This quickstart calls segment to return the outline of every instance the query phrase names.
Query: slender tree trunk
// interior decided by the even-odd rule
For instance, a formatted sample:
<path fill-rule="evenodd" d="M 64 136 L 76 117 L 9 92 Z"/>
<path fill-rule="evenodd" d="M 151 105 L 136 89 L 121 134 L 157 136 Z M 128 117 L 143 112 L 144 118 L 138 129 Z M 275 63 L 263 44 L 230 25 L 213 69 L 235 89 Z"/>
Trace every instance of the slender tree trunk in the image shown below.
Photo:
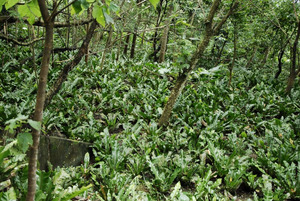
<path fill-rule="evenodd" d="M 88 55 L 89 51 L 89 46 L 87 46 L 85 54 L 85 60 L 86 66 L 88 64 L 88 60 L 89 54 Z M 92 17 L 91 15 L 90 8 L 87 10 L 87 13 L 88 19 Z M 89 28 L 89 24 L 87 24 L 86 27 L 86 32 L 88 33 Z"/>
<path fill-rule="evenodd" d="M 269 47 L 267 47 L 264 54 L 264 57 L 261 63 L 261 67 L 264 67 L 268 59 L 270 51 L 271 48 Z"/>
<path fill-rule="evenodd" d="M 137 34 L 136 33 L 137 29 L 135 29 L 135 31 L 133 35 L 132 41 L 130 54 L 130 58 L 134 58 L 135 53 L 135 49 L 137 38 Z"/>
<path fill-rule="evenodd" d="M 249 68 L 252 63 L 253 60 L 257 51 L 257 45 L 256 48 L 255 46 L 252 54 L 247 63 L 246 68 Z"/>
<path fill-rule="evenodd" d="M 31 48 L 32 56 L 32 66 L 35 74 L 36 80 L 38 76 L 37 75 L 36 59 L 35 56 L 36 58 L 35 52 L 34 43 L 32 43 L 30 47 Z M 36 38 L 35 34 L 35 30 L 33 26 L 31 25 L 30 24 L 30 29 L 32 33 L 31 32 L 31 36 L 32 40 L 35 40 Z M 38 81 L 37 84 L 38 86 Z"/>
<path fill-rule="evenodd" d="M 279 79 L 278 78 L 282 71 L 282 60 L 285 50 L 285 46 L 284 48 L 280 50 L 278 57 L 278 70 L 275 75 L 275 79 Z"/>
<path fill-rule="evenodd" d="M 45 101 L 46 89 L 50 58 L 53 45 L 54 20 L 54 18 L 50 18 L 46 4 L 45 0 L 39 0 L 38 3 L 45 23 L 46 33 L 42 61 L 38 87 L 36 102 L 33 120 L 41 123 L 43 116 L 43 110 Z M 40 131 L 33 128 L 32 138 L 33 136 L 33 144 L 30 148 L 28 176 L 28 189 L 26 199 L 26 201 L 34 201 L 35 197 L 36 189 L 36 175 L 37 165 L 38 149 L 40 137 Z"/>
<path fill-rule="evenodd" d="M 168 19 L 166 21 L 165 28 L 163 30 L 163 34 L 161 40 L 161 47 L 160 51 L 159 60 L 158 62 L 160 63 L 164 62 L 165 58 L 165 56 L 167 48 L 168 36 L 170 24 L 172 19 L 171 18 L 172 13 L 173 9 L 173 5 L 171 3 L 167 16 Z"/>
<path fill-rule="evenodd" d="M 218 65 L 221 61 L 221 57 L 225 46 L 227 42 L 227 38 L 222 45 L 222 46 L 218 52 L 218 55 L 216 61 L 216 65 Z"/>
<path fill-rule="evenodd" d="M 231 85 L 232 79 L 232 74 L 235 63 L 235 62 L 237 55 L 237 32 L 236 23 L 234 23 L 234 53 L 231 65 L 230 64 L 229 71 L 230 75 L 229 76 L 229 86 Z"/>
<path fill-rule="evenodd" d="M 122 31 L 120 32 L 119 43 L 117 51 L 116 61 L 118 61 L 120 56 L 121 47 L 122 43 L 123 33 Z"/>
<path fill-rule="evenodd" d="M 80 62 L 86 51 L 86 49 L 92 37 L 97 26 L 97 23 L 95 19 L 92 23 L 88 32 L 85 39 L 80 48 L 76 54 L 73 60 L 64 66 L 63 70 L 60 73 L 57 79 L 52 87 L 47 94 L 45 102 L 45 108 L 50 103 L 55 94 L 57 94 L 60 89 L 62 84 L 67 78 L 69 72 Z"/>
<path fill-rule="evenodd" d="M 184 69 L 182 73 L 179 75 L 177 79 L 174 87 L 172 90 L 168 100 L 165 106 L 162 114 L 159 120 L 158 121 L 158 125 L 161 126 L 167 124 L 171 115 L 172 110 L 177 99 L 181 93 L 190 74 L 196 66 L 197 63 L 199 59 L 203 54 L 209 43 L 213 35 L 219 32 L 223 24 L 227 21 L 228 17 L 232 14 L 234 10 L 237 6 L 238 5 L 238 1 L 235 2 L 230 9 L 227 14 L 223 17 L 221 21 L 213 27 L 213 19 L 216 13 L 218 8 L 221 1 L 222 0 L 214 0 L 209 13 L 205 21 L 206 23 L 206 28 L 204 34 L 204 36 L 197 49 L 194 53 L 189 63 L 189 68 Z"/>
<path fill-rule="evenodd" d="M 72 26 L 68 26 L 67 30 L 66 39 L 66 44 L 67 48 L 69 48 L 70 38 L 70 33 L 71 29 L 70 31 L 71 27 Z M 70 9 L 68 6 L 67 11 L 67 19 L 69 23 L 70 21 Z"/>
<path fill-rule="evenodd" d="M 142 40 L 140 46 L 141 47 L 143 47 L 145 38 L 145 33 L 147 28 L 147 24 L 146 23 L 144 30 L 142 34 Z"/>
<path fill-rule="evenodd" d="M 125 44 L 123 53 L 126 57 L 127 54 L 130 37 L 130 34 L 128 33 L 125 40 Z"/>
<path fill-rule="evenodd" d="M 154 33 L 152 47 L 153 45 L 153 53 L 152 52 L 151 56 L 153 55 L 153 60 L 154 62 L 158 61 L 158 59 L 157 54 L 160 48 L 161 47 L 157 47 L 158 37 L 158 28 L 160 25 L 163 18 L 163 14 L 162 10 L 163 8 L 162 6 L 163 0 L 161 0 L 160 3 L 159 7 L 157 8 L 158 12 L 158 14 L 156 22 L 155 31 Z"/>
<path fill-rule="evenodd" d="M 135 24 L 133 36 L 131 49 L 130 58 L 134 58 L 136 44 L 137 38 L 137 31 L 140 23 L 141 17 L 141 13 L 139 13 L 137 18 L 137 22 Z M 136 3 L 139 4 L 140 2 L 140 0 L 137 0 Z M 139 5 L 138 7 L 140 7 Z"/>
<path fill-rule="evenodd" d="M 292 52 L 292 62 L 290 70 L 290 73 L 287 86 L 285 92 L 288 94 L 290 94 L 291 90 L 292 89 L 297 75 L 296 72 L 296 67 L 297 53 L 297 49 L 300 33 L 300 21 L 298 21 L 298 28 L 296 37 L 293 45 Z"/>
<path fill-rule="evenodd" d="M 100 68 L 102 72 L 104 64 L 105 60 L 106 54 L 108 52 L 111 42 L 111 40 L 113 32 L 112 26 L 110 26 L 109 32 L 105 48 L 102 55 L 101 63 Z"/>

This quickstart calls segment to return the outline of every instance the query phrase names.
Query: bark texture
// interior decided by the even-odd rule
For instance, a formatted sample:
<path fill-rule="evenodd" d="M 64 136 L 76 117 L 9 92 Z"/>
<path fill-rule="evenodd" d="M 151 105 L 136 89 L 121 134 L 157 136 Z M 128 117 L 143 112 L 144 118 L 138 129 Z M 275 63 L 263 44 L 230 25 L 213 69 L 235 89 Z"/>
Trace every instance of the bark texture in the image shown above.
<path fill-rule="evenodd" d="M 45 22 L 46 33 L 41 68 L 38 87 L 36 102 L 33 120 L 35 121 L 42 122 L 46 91 L 47 80 L 49 69 L 49 65 L 52 47 L 53 47 L 53 42 L 54 22 L 54 18 L 50 18 L 46 4 L 45 0 L 39 0 L 38 2 L 42 16 Z M 38 149 L 40 137 L 40 131 L 33 128 L 32 138 L 33 136 L 33 144 L 30 148 L 29 158 L 28 181 L 28 189 L 26 199 L 26 201 L 34 201 L 35 197 L 36 189 L 36 175 L 37 165 Z"/>

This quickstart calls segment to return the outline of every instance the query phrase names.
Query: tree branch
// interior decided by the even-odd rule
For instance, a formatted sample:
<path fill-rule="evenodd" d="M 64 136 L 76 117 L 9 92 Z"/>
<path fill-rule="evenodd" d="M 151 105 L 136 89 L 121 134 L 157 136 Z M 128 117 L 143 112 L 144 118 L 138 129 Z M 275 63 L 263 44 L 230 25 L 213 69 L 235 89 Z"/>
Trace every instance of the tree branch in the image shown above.
<path fill-rule="evenodd" d="M 87 24 L 93 21 L 93 19 L 86 19 L 88 20 L 83 20 L 75 22 L 55 22 L 54 25 L 55 28 L 59 28 L 75 26 L 79 26 Z M 14 23 L 19 21 L 21 20 L 15 17 L 9 16 L 0 16 L 0 24 L 5 22 L 10 23 Z M 45 22 L 38 20 L 40 21 L 36 21 L 32 24 L 35 26 L 38 26 L 45 27 Z M 29 24 L 29 22 L 25 19 L 23 19 L 25 23 Z"/>
<path fill-rule="evenodd" d="M 55 13 L 54 15 L 56 16 L 62 12 L 67 8 L 73 4 L 76 0 L 74 0 L 68 4 L 60 10 Z"/>
<path fill-rule="evenodd" d="M 17 45 L 24 46 L 28 46 L 38 41 L 43 40 L 44 40 L 43 36 L 42 38 L 38 38 L 31 41 L 27 42 L 24 43 L 14 39 L 2 34 L 0 34 L 0 39 L 7 40 L 5 41 L 11 42 Z"/>
<path fill-rule="evenodd" d="M 213 29 L 214 32 L 217 33 L 218 33 L 225 22 L 226 22 L 230 15 L 232 15 L 232 14 L 234 11 L 238 6 L 239 2 L 237 0 L 232 6 L 228 12 L 227 13 L 222 19 Z"/>
<path fill-rule="evenodd" d="M 86 35 L 86 37 L 80 48 L 76 54 L 73 60 L 66 64 L 60 73 L 57 79 L 54 84 L 49 91 L 46 96 L 45 103 L 44 107 L 48 107 L 47 106 L 51 101 L 54 95 L 57 94 L 61 87 L 63 82 L 67 79 L 67 76 L 70 71 L 79 63 L 84 55 L 85 55 L 87 47 L 90 42 L 98 23 L 94 20 L 89 29 Z"/>

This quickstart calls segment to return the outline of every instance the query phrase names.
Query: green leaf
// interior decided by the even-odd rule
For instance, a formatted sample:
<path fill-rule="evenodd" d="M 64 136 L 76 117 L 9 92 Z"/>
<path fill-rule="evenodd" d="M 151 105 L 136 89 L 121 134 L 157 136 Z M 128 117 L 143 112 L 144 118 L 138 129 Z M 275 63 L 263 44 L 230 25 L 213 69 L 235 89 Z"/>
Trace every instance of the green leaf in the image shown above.
<path fill-rule="evenodd" d="M 35 121 L 29 119 L 28 122 L 30 125 L 30 126 L 39 131 L 41 130 L 41 122 Z"/>
<path fill-rule="evenodd" d="M 96 20 L 98 23 L 104 27 L 105 27 L 105 20 L 102 8 L 100 6 L 96 5 L 93 10 L 92 15 Z"/>
<path fill-rule="evenodd" d="M 33 1 L 28 4 L 28 9 L 29 7 L 30 14 L 32 14 L 36 17 L 41 17 L 41 14 L 38 3 L 36 0 L 34 1 Z"/>
<path fill-rule="evenodd" d="M 23 153 L 27 151 L 28 147 L 33 144 L 32 135 L 29 133 L 19 133 L 17 137 L 17 141 L 19 146 L 23 152 Z"/>
<path fill-rule="evenodd" d="M 41 17 L 41 15 L 39 7 L 37 1 L 35 0 L 36 1 L 31 1 L 30 3 L 23 5 L 18 6 L 18 11 L 21 17 L 27 17 L 27 21 L 31 24 L 33 24 L 35 20 L 35 17 Z"/>
<path fill-rule="evenodd" d="M 247 137 L 246 131 L 245 133 L 244 130 L 241 134 L 242 137 L 245 138 Z"/>
<path fill-rule="evenodd" d="M 81 4 L 84 9 L 88 9 L 89 7 L 89 3 L 85 0 L 81 0 Z"/>
<path fill-rule="evenodd" d="M 87 168 L 89 164 L 90 160 L 90 156 L 88 152 L 87 152 L 84 157 L 84 167 Z"/>
<path fill-rule="evenodd" d="M 0 13 L 2 10 L 2 8 L 4 4 L 5 4 L 7 0 L 0 0 Z"/>
<path fill-rule="evenodd" d="M 78 195 L 79 195 L 83 193 L 87 190 L 92 187 L 92 184 L 91 184 L 87 186 L 85 186 L 83 187 L 78 190 L 75 191 L 71 193 L 66 195 L 66 196 L 61 199 L 61 201 L 66 201 L 70 200 Z"/>
<path fill-rule="evenodd" d="M 18 127 L 20 126 L 20 122 L 21 122 L 29 117 L 24 115 L 19 114 L 17 117 L 18 118 L 12 119 L 11 119 L 5 122 L 5 124 L 8 124 L 8 126 L 6 126 L 5 130 L 9 130 L 10 133 L 13 133 L 13 130 Z"/>
<path fill-rule="evenodd" d="M 1 151 L 0 154 L 0 163 L 1 167 L 3 164 L 2 163 L 5 157 L 6 158 L 9 154 L 10 153 L 9 150 L 5 150 L 7 151 Z"/>
<path fill-rule="evenodd" d="M 156 9 L 157 4 L 161 1 L 159 0 L 149 0 L 150 2 L 154 7 Z"/>
<path fill-rule="evenodd" d="M 119 10 L 119 6 L 112 2 L 111 4 L 110 2 L 109 9 L 114 12 L 118 12 Z"/>
<path fill-rule="evenodd" d="M 73 8 L 76 14 L 80 13 L 82 9 L 81 5 L 81 1 L 75 1 L 72 5 Z"/>
<path fill-rule="evenodd" d="M 105 0 L 105 3 L 109 6 L 110 6 L 111 0 Z"/>
<path fill-rule="evenodd" d="M 7 1 L 7 3 L 5 4 L 5 8 L 8 9 L 12 7 L 20 1 L 18 0 L 11 0 Z"/>
<path fill-rule="evenodd" d="M 19 13 L 21 17 L 28 16 L 26 15 L 30 14 L 30 11 L 27 5 L 22 5 L 18 6 L 18 13 Z"/>
<path fill-rule="evenodd" d="M 114 20 L 105 12 L 104 13 L 106 24 L 114 24 Z"/>
<path fill-rule="evenodd" d="M 34 15 L 30 15 L 27 20 L 31 25 L 35 22 L 35 16 Z"/>
<path fill-rule="evenodd" d="M 8 0 L 0 0 L 0 6 L 3 6 L 7 1 Z"/>

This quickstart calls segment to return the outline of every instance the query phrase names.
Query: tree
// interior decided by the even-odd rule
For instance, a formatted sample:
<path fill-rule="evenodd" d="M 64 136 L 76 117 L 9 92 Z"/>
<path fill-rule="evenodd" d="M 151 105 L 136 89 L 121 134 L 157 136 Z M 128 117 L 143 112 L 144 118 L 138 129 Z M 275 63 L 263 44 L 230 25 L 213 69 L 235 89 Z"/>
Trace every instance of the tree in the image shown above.
<path fill-rule="evenodd" d="M 76 13 L 80 13 L 84 7 L 87 11 L 91 4 L 90 4 L 85 1 L 72 1 L 63 5 L 63 1 L 54 0 L 52 3 L 48 3 L 44 0 L 34 0 L 24 4 L 19 5 L 18 8 L 21 17 L 27 17 L 27 22 L 34 25 L 45 27 L 45 39 L 38 85 L 37 91 L 36 102 L 33 118 L 34 121 L 41 125 L 43 118 L 43 111 L 44 109 L 58 91 L 61 85 L 66 79 L 69 71 L 76 66 L 87 52 L 89 43 L 97 26 L 96 19 L 103 27 L 107 22 L 112 23 L 112 19 L 105 12 L 107 8 L 105 4 L 101 7 L 96 3 L 94 3 L 94 10 L 93 14 L 94 20 L 88 20 L 79 24 L 85 24 L 92 23 L 87 32 L 86 37 L 74 59 L 64 67 L 52 89 L 50 91 L 46 97 L 46 91 L 47 81 L 50 63 L 50 59 L 53 49 L 53 42 L 54 28 L 57 27 L 71 26 L 71 23 L 55 23 L 56 17 L 69 7 L 72 6 Z M 31 201 L 35 200 L 36 186 L 36 180 L 37 160 L 41 126 L 35 126 L 32 133 L 33 143 L 30 149 L 29 158 L 28 181 L 28 188 L 26 200 Z M 16 5 L 19 1 L 2 1 L 0 6 L 4 5 L 8 9 Z M 21 43 L 13 39 L 5 38 L 19 45 L 29 45 L 35 41 L 27 44 Z M 36 17 L 42 17 L 42 21 L 35 21 Z M 15 19 L 16 22 L 18 19 Z"/>
<path fill-rule="evenodd" d="M 164 62 L 165 58 L 165 56 L 167 48 L 168 37 L 170 24 L 172 20 L 171 17 L 173 11 L 173 7 L 172 3 L 169 7 L 169 9 L 167 15 L 167 19 L 165 23 L 165 28 L 164 26 L 163 33 L 161 39 L 161 45 L 159 59 L 158 61 L 159 63 Z"/>
<path fill-rule="evenodd" d="M 295 0 L 293 2 L 295 14 L 297 28 L 297 32 L 296 37 L 294 41 L 293 45 L 291 49 L 291 63 L 290 74 L 288 79 L 288 83 L 285 91 L 288 95 L 290 93 L 295 81 L 297 74 L 296 64 L 297 56 L 297 51 L 298 43 L 300 35 L 300 21 L 298 15 L 296 11 Z"/>
<path fill-rule="evenodd" d="M 182 73 L 180 73 L 177 79 L 166 104 L 164 108 L 163 112 L 158 122 L 159 126 L 165 125 L 168 121 L 171 115 L 172 110 L 176 101 L 184 87 L 187 80 L 190 74 L 194 69 L 200 58 L 204 52 L 213 36 L 218 33 L 223 25 L 238 6 L 238 1 L 233 0 L 231 5 L 228 11 L 224 17 L 216 24 L 214 24 L 214 17 L 218 10 L 221 0 L 214 0 L 205 21 L 205 29 L 203 38 L 200 43 L 196 51 L 194 52 L 192 57 L 189 62 L 189 67 L 184 69 Z"/>

